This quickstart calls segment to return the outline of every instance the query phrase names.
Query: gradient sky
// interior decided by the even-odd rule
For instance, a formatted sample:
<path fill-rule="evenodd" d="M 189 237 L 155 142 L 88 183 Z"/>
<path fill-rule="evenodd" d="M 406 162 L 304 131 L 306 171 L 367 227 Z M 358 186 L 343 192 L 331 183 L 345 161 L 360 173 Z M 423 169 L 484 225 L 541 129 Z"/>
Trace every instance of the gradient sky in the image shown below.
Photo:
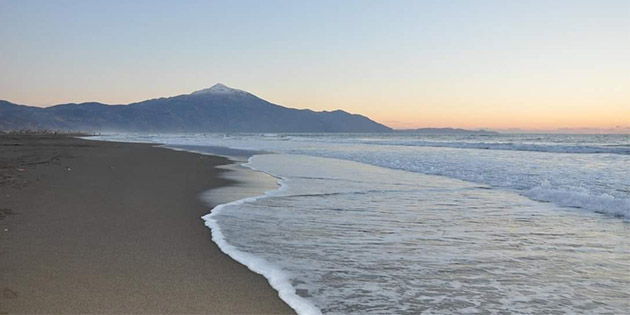
<path fill-rule="evenodd" d="M 502 128 L 546 129 L 587 127 L 608 128 L 630 127 L 630 0 L 607 1 L 290 1 L 62 1 L 0 0 L 0 98 L 16 103 L 43 106 L 71 102 L 97 101 L 114 104 L 188 93 L 221 82 L 229 86 L 249 91 L 272 102 L 291 107 L 324 110 L 342 109 L 363 114 L 395 128 L 424 127 Z"/>

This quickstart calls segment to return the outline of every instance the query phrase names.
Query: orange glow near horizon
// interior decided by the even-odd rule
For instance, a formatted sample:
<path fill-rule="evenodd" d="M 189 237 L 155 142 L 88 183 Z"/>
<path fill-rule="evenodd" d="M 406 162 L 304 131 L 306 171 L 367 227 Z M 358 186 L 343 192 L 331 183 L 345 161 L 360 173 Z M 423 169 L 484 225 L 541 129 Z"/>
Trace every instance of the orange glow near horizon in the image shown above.
<path fill-rule="evenodd" d="M 78 1 L 60 5 L 50 1 L 0 1 L 0 70 L 0 99 L 23 105 L 47 106 L 64 103 L 94 101 L 109 104 L 126 104 L 148 99 L 186 94 L 220 82 L 283 106 L 316 110 L 342 110 L 363 115 L 394 128 L 444 127 L 501 129 L 612 128 L 630 128 L 630 2 L 626 0 L 583 1 L 579 0 L 537 1 L 403 1 L 380 2 L 279 2 L 274 5 L 259 1 L 231 2 L 160 2 L 159 6 L 152 3 L 120 1 Z"/>
<path fill-rule="evenodd" d="M 357 91 L 355 96 L 346 90 L 328 94 L 322 90 L 313 93 L 297 90 L 285 90 L 281 87 L 262 89 L 258 92 L 254 88 L 250 92 L 271 102 L 288 107 L 317 110 L 333 110 L 340 109 L 353 113 L 361 114 L 395 129 L 438 127 L 502 129 L 518 128 L 528 130 L 548 130 L 560 128 L 630 128 L 630 93 L 620 90 L 615 94 L 608 90 L 607 97 L 578 90 L 572 95 L 545 95 L 544 97 L 520 96 L 512 98 L 506 95 L 497 96 L 485 95 L 479 91 L 469 91 L 470 95 L 450 94 L 450 90 L 438 91 L 444 95 L 431 94 L 419 89 L 408 92 L 399 90 L 389 93 L 373 93 Z M 92 96 L 88 92 L 84 97 L 65 98 L 62 94 L 52 104 L 97 101 L 109 104 L 125 104 L 164 96 L 156 89 L 151 95 L 140 96 L 117 94 L 113 97 L 103 98 Z M 190 93 L 191 89 L 183 91 L 172 91 L 168 96 Z"/>

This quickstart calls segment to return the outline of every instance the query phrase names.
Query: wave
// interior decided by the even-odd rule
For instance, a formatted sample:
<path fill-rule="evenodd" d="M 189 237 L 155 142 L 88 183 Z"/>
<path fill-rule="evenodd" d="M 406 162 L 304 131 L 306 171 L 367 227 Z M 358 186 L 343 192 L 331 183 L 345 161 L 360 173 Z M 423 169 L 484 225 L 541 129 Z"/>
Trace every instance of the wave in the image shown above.
<path fill-rule="evenodd" d="M 262 258 L 242 251 L 231 245 L 225 238 L 215 217 L 221 213 L 225 207 L 236 206 L 272 196 L 276 192 L 285 189 L 285 179 L 278 180 L 279 188 L 275 190 L 267 191 L 263 195 L 241 199 L 214 207 L 210 213 L 202 217 L 206 226 L 210 228 L 213 240 L 223 252 L 238 262 L 244 265 L 254 272 L 263 275 L 274 289 L 278 292 L 280 298 L 284 301 L 299 314 L 310 315 L 318 315 L 322 312 L 309 301 L 296 294 L 296 290 L 290 283 L 288 274 L 278 267 Z M 248 162 L 242 165 L 256 171 Z"/>
<path fill-rule="evenodd" d="M 544 202 L 550 202 L 562 207 L 578 208 L 609 215 L 630 219 L 630 200 L 626 191 L 613 194 L 612 187 L 600 187 L 588 181 L 593 179 L 585 179 L 564 181 L 566 175 L 562 172 L 557 173 L 550 171 L 543 172 L 534 168 L 541 164 L 535 163 L 533 169 L 524 169 L 517 171 L 512 166 L 506 167 L 501 165 L 495 161 L 489 161 L 482 163 L 478 160 L 474 163 L 467 165 L 458 164 L 454 167 L 439 160 L 416 162 L 412 159 L 405 161 L 402 157 L 392 158 L 376 159 L 372 156 L 362 155 L 340 155 L 332 154 L 325 157 L 344 159 L 394 169 L 431 175 L 442 176 L 487 185 L 491 188 L 512 191 L 533 200 Z"/>
<path fill-rule="evenodd" d="M 573 190 L 553 188 L 549 182 L 545 181 L 540 185 L 525 191 L 522 194 L 527 197 L 534 200 L 546 202 L 552 202 L 561 206 L 569 207 L 590 209 L 595 212 L 622 217 L 626 219 L 630 219 L 630 198 L 617 198 L 608 194 L 594 194 L 582 189 L 571 189 Z"/>
<path fill-rule="evenodd" d="M 429 141 L 388 141 L 388 142 L 368 140 L 359 142 L 363 144 L 391 145 L 406 146 L 429 147 L 441 147 L 467 149 L 496 150 L 523 151 L 558 153 L 568 153 L 589 154 L 606 153 L 611 154 L 630 155 L 630 146 L 624 145 L 612 145 L 608 146 L 602 145 L 583 145 L 533 144 L 521 143 L 503 142 L 499 143 L 495 142 L 451 142 Z"/>
<path fill-rule="evenodd" d="M 591 301 L 600 301 L 624 285 L 607 286 L 610 280 L 623 275 L 623 253 L 609 250 L 623 239 L 623 222 L 580 211 L 560 210 L 552 205 L 539 203 L 513 193 L 497 190 L 478 190 L 477 185 L 442 177 L 428 176 L 342 160 L 278 154 L 257 156 L 249 160 L 251 168 L 281 178 L 281 188 L 268 194 L 269 198 L 226 209 L 217 219 L 224 228 L 225 235 L 234 246 L 275 263 L 289 274 L 294 288 L 324 312 L 338 314 L 448 312 L 506 312 L 523 309 L 521 302 L 544 298 L 551 303 L 526 308 L 529 313 L 543 312 L 552 308 L 575 313 L 593 305 Z M 606 271 L 593 278 L 607 287 L 578 304 L 565 304 L 566 298 L 583 296 L 590 289 L 571 274 L 587 272 L 595 267 Z M 469 282 L 471 273 L 492 278 L 513 275 L 515 264 L 520 274 L 527 275 L 525 282 L 480 286 Z M 622 297 L 609 304 L 590 310 L 599 313 L 624 304 Z M 543 191 L 557 186 L 551 182 L 540 185 Z M 526 295 L 514 294 L 519 290 L 539 293 Z M 559 255 L 544 255 L 550 249 Z M 563 281 L 548 281 L 556 275 Z M 399 298 L 402 292 L 410 298 Z M 445 269 L 449 277 L 443 278 Z"/>
<path fill-rule="evenodd" d="M 290 135 L 291 141 L 265 141 L 256 136 L 239 135 L 230 137 L 230 141 L 218 141 L 214 137 L 188 138 L 179 137 L 175 139 L 156 137 L 154 142 L 189 142 L 197 144 L 210 144 L 243 149 L 263 149 L 267 151 L 325 157 L 354 161 L 388 168 L 433 175 L 443 176 L 486 185 L 496 189 L 508 190 L 538 201 L 549 202 L 566 207 L 574 207 L 630 219 L 630 183 L 624 174 L 630 153 L 630 148 L 622 138 L 616 138 L 605 144 L 602 139 L 597 145 L 593 144 L 597 139 L 586 139 L 592 143 L 574 146 L 575 139 L 548 137 L 539 139 L 548 142 L 534 144 L 509 142 L 457 141 L 446 142 L 441 140 L 434 141 L 394 138 L 374 138 L 339 136 L 322 136 L 310 137 Z M 578 153 L 609 153 L 604 155 L 584 154 L 549 154 L 527 153 L 522 151 Z M 463 150 L 456 153 L 449 149 L 438 148 L 474 148 L 478 150 Z M 492 150 L 505 150 L 500 154 Z M 563 141 L 554 145 L 553 141 Z M 389 147 L 395 145 L 401 146 L 397 148 Z"/>

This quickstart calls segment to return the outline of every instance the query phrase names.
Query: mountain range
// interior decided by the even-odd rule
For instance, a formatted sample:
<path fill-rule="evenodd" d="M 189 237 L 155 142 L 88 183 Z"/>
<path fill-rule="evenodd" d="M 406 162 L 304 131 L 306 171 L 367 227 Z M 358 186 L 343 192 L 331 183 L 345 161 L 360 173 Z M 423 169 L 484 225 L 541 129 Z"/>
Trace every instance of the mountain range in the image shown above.
<path fill-rule="evenodd" d="M 282 132 L 388 132 L 393 130 L 362 115 L 351 114 L 341 110 L 319 112 L 306 109 L 293 109 L 271 103 L 245 91 L 231 88 L 219 83 L 210 88 L 183 95 L 148 100 L 126 105 L 109 105 L 95 102 L 64 104 L 44 108 L 14 104 L 7 101 L 0 101 L 0 130 L 41 129 L 92 132 Z"/>

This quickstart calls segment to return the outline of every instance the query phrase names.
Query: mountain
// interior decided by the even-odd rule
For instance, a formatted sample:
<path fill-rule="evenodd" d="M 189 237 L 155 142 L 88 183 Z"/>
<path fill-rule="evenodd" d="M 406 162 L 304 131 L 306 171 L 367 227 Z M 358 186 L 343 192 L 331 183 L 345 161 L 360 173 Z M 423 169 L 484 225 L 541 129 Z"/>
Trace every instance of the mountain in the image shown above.
<path fill-rule="evenodd" d="M 492 135 L 499 134 L 498 132 L 483 130 L 469 130 L 457 128 L 421 128 L 417 129 L 412 129 L 396 130 L 396 132 L 412 133 L 425 134 L 444 134 L 448 135 L 453 134 L 457 135 L 458 134 L 483 135 Z"/>
<path fill-rule="evenodd" d="M 318 112 L 306 109 L 293 109 L 271 103 L 245 91 L 231 88 L 221 84 L 216 84 L 210 88 L 197 91 L 190 94 L 148 100 L 126 105 L 108 105 L 94 102 L 77 104 L 64 104 L 43 108 L 15 104 L 5 101 L 0 101 L 0 130 L 39 129 L 66 130 L 92 132 L 270 132 L 388 132 L 392 129 L 363 116 L 349 113 L 341 110 Z"/>

